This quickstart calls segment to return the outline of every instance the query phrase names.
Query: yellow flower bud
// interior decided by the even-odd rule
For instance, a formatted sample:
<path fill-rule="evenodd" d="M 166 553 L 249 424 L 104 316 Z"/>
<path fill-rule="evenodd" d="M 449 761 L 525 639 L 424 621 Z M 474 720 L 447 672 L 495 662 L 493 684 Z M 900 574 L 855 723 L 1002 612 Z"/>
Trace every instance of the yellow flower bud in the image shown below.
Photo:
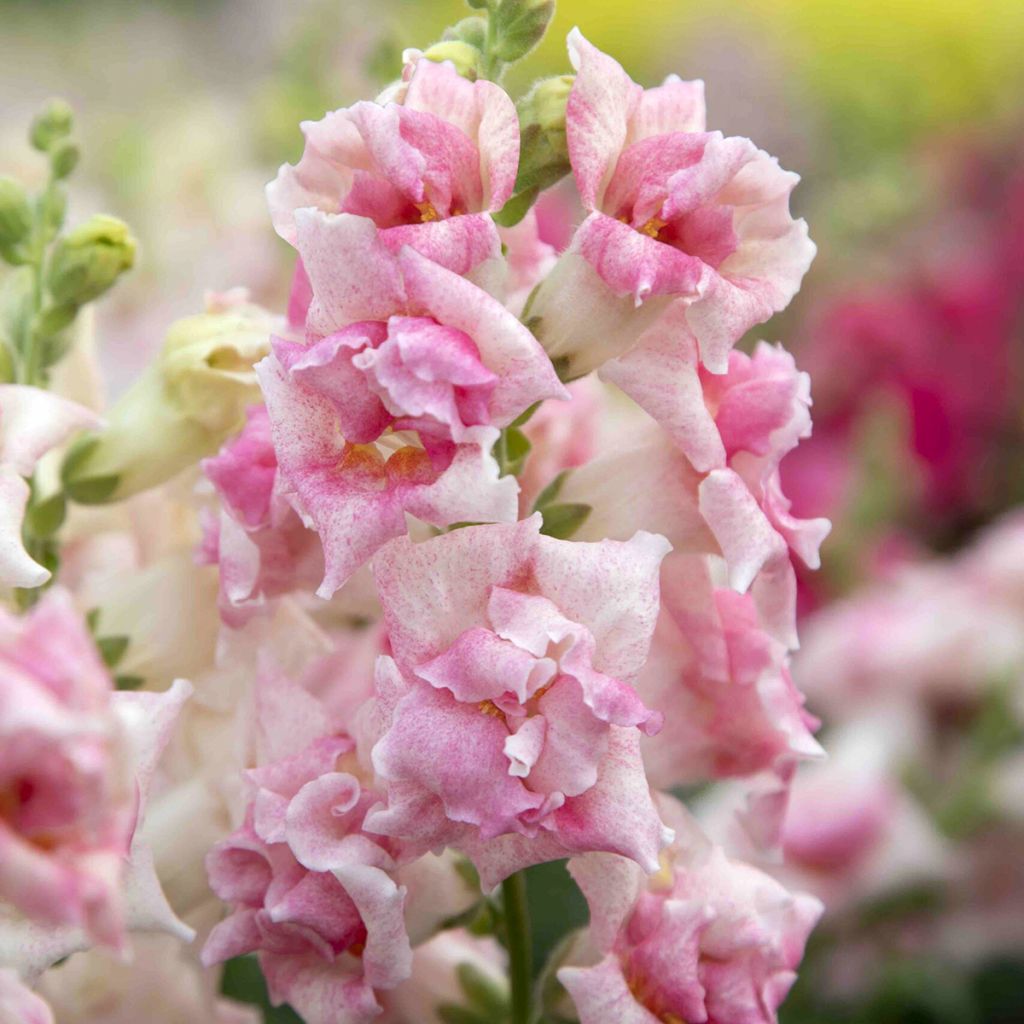
<path fill-rule="evenodd" d="M 110 410 L 104 430 L 81 437 L 68 454 L 61 474 L 65 489 L 70 498 L 86 505 L 114 501 L 162 484 L 202 458 L 214 454 L 224 441 L 243 426 L 246 408 L 260 398 L 253 365 L 268 353 L 273 318 L 256 306 L 237 306 L 225 312 L 207 313 L 180 320 L 171 327 L 158 358 Z"/>
<path fill-rule="evenodd" d="M 424 51 L 423 58 L 439 63 L 446 61 L 451 61 L 459 75 L 470 80 L 476 80 L 480 71 L 481 54 L 479 49 L 467 42 L 453 39 L 439 42 L 434 44 Z"/>

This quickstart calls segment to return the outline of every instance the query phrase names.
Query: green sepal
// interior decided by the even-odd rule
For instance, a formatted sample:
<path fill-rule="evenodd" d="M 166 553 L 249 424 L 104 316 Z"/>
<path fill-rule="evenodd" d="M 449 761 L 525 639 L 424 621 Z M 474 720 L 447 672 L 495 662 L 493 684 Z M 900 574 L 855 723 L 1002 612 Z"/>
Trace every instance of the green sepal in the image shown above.
<path fill-rule="evenodd" d="M 543 523 L 540 532 L 545 535 L 559 539 L 569 539 L 583 524 L 592 510 L 592 506 L 582 503 L 550 504 L 542 509 Z"/>
<path fill-rule="evenodd" d="M 495 222 L 501 227 L 512 227 L 521 222 L 529 211 L 539 195 L 539 188 L 532 188 L 511 197 L 500 210 L 492 215 Z"/>
<path fill-rule="evenodd" d="M 531 443 L 527 437 L 520 429 L 511 426 L 502 431 L 502 436 L 498 443 L 499 468 L 502 476 L 519 474 L 531 449 Z"/>
<path fill-rule="evenodd" d="M 553 504 L 556 500 L 569 474 L 570 470 L 566 469 L 557 474 L 549 484 L 540 492 L 535 501 L 533 507 L 533 511 L 542 511 L 544 507 Z"/>
<path fill-rule="evenodd" d="M 121 662 L 130 642 L 130 638 L 124 635 L 98 637 L 96 640 L 96 644 L 102 658 L 107 667 L 113 669 Z"/>
<path fill-rule="evenodd" d="M 537 46 L 546 32 L 554 13 L 555 6 L 553 0 L 502 0 L 490 15 L 494 20 L 494 30 L 498 40 L 492 54 L 503 63 L 512 63 L 521 59 Z"/>
<path fill-rule="evenodd" d="M 33 535 L 40 538 L 47 538 L 52 536 L 61 528 L 66 516 L 66 501 L 63 493 L 58 492 L 37 503 L 31 504 L 26 513 L 25 528 Z"/>

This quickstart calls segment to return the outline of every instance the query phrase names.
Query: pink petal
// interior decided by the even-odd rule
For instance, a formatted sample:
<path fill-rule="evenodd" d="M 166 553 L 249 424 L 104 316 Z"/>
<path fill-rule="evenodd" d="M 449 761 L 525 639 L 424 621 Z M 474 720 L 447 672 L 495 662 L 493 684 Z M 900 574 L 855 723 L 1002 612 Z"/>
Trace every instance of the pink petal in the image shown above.
<path fill-rule="evenodd" d="M 394 658 L 412 676 L 421 665 L 449 649 L 464 631 L 483 624 L 483 614 L 492 587 L 512 580 L 530 560 L 539 535 L 540 519 L 536 517 L 513 524 L 469 527 L 417 544 L 405 538 L 394 541 L 377 555 L 373 568 Z"/>
<path fill-rule="evenodd" d="M 600 208 L 605 188 L 610 180 L 628 135 L 631 114 L 638 104 L 641 90 L 614 59 L 603 53 L 587 41 L 576 28 L 568 36 L 569 57 L 577 73 L 567 104 L 566 129 L 570 159 L 580 194 L 586 209 Z"/>
<path fill-rule="evenodd" d="M 576 1007 L 581 1024 L 660 1024 L 660 1018 L 637 1002 L 624 976 L 617 958 L 610 954 L 595 966 L 587 968 L 563 967 L 557 971 L 558 978 L 568 991 Z"/>
<path fill-rule="evenodd" d="M 636 306 L 651 296 L 698 297 L 706 286 L 708 270 L 702 261 L 673 246 L 661 242 L 610 216 L 595 211 L 577 230 L 573 245 L 594 268 L 605 285 L 617 296 L 632 296 Z"/>
<path fill-rule="evenodd" d="M 311 871 L 329 871 L 338 860 L 339 848 L 352 829 L 353 823 L 348 820 L 351 811 L 358 806 L 362 790 L 355 776 L 339 772 L 328 772 L 306 783 L 289 802 L 286 813 L 286 840 L 297 860 Z"/>
<path fill-rule="evenodd" d="M 508 730 L 504 722 L 474 705 L 458 703 L 449 693 L 424 685 L 415 687 L 398 705 L 392 726 L 373 750 L 374 769 L 388 782 L 411 781 L 441 799 L 450 820 L 478 825 L 484 838 L 520 829 L 519 817 L 541 806 L 544 798 L 525 789 L 520 780 L 510 777 L 503 749 Z"/>
<path fill-rule="evenodd" d="M 558 380 L 550 361 L 530 331 L 496 300 L 466 280 L 410 250 L 405 250 L 399 259 L 411 307 L 445 325 L 462 331 L 475 341 L 484 364 L 498 379 L 490 405 L 491 422 L 504 427 L 534 402 L 547 398 L 567 398 L 568 394 Z"/>
<path fill-rule="evenodd" d="M 499 210 L 511 195 L 518 167 L 519 153 L 519 124 L 514 105 L 503 89 L 485 79 L 472 83 L 459 76 L 451 64 L 420 60 L 411 78 L 404 102 L 405 108 L 429 112 L 461 129 L 468 138 L 474 141 L 479 152 L 481 180 L 485 183 L 484 209 Z"/>
<path fill-rule="evenodd" d="M 380 321 L 405 308 L 405 296 L 398 264 L 381 240 L 373 221 L 347 214 L 328 215 L 316 210 L 300 209 L 295 212 L 296 242 L 312 286 L 314 297 L 307 320 L 307 329 L 323 337 L 358 321 Z"/>

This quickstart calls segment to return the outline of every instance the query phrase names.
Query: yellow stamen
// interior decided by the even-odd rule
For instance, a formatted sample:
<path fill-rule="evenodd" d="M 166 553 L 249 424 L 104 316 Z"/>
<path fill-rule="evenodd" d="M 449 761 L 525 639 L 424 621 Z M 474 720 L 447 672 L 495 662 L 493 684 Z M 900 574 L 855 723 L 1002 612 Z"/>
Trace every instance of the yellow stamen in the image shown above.
<path fill-rule="evenodd" d="M 651 217 L 638 231 L 652 238 L 657 238 L 660 232 L 667 224 L 667 222 L 656 217 Z"/>
<path fill-rule="evenodd" d="M 658 890 L 671 889 L 674 883 L 674 875 L 672 859 L 668 850 L 662 850 L 659 856 L 659 869 L 650 879 L 650 883 L 651 887 Z"/>
<path fill-rule="evenodd" d="M 504 713 L 490 700 L 485 700 L 478 703 L 478 709 L 484 714 L 494 717 L 504 719 Z"/>
<path fill-rule="evenodd" d="M 429 200 L 423 202 L 414 204 L 420 213 L 422 223 L 437 221 L 440 217 L 436 209 Z"/>

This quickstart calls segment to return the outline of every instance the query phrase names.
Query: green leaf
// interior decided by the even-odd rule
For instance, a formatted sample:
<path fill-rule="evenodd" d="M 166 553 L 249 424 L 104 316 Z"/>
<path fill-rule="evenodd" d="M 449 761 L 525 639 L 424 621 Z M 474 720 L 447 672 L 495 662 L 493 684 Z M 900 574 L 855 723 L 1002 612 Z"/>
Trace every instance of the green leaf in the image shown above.
<path fill-rule="evenodd" d="M 502 476 L 511 475 L 518 475 L 521 471 L 526 458 L 531 448 L 531 443 L 524 433 L 516 427 L 511 426 L 504 429 L 495 449 L 495 453 L 499 463 L 499 469 Z"/>
<path fill-rule="evenodd" d="M 540 532 L 545 535 L 560 539 L 569 539 L 583 524 L 592 510 L 592 506 L 581 503 L 568 503 L 562 504 L 549 505 L 542 510 L 543 522 Z"/>
<path fill-rule="evenodd" d="M 521 222 L 537 199 L 540 189 L 533 187 L 511 197 L 500 210 L 493 214 L 493 219 L 499 226 L 512 227 Z"/>
<path fill-rule="evenodd" d="M 120 691 L 133 691 L 142 687 L 145 682 L 144 678 L 137 675 L 122 674 L 115 676 L 115 688 Z"/>
<path fill-rule="evenodd" d="M 568 469 L 560 472 L 540 493 L 534 502 L 533 511 L 542 511 L 545 507 L 553 504 L 557 498 L 570 472 Z"/>
<path fill-rule="evenodd" d="M 497 39 L 494 55 L 499 60 L 506 63 L 512 63 L 526 56 L 542 39 L 554 13 L 554 0 L 502 0 L 491 14 Z"/>
<path fill-rule="evenodd" d="M 96 644 L 102 658 L 107 667 L 113 669 L 122 659 L 130 643 L 130 637 L 123 635 L 96 638 Z"/>

